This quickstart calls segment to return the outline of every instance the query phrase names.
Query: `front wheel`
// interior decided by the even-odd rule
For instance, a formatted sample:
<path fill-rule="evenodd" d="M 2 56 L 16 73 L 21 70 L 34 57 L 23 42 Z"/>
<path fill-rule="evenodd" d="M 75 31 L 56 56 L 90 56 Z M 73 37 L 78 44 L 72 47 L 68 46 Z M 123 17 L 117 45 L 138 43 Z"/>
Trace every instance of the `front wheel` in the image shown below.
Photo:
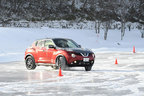
<path fill-rule="evenodd" d="M 66 65 L 67 63 L 65 57 L 61 57 L 57 58 L 57 61 L 56 62 L 59 67 L 63 70 L 66 70 L 68 66 Z"/>
<path fill-rule="evenodd" d="M 85 71 L 91 71 L 92 67 L 93 66 L 85 66 Z"/>
<path fill-rule="evenodd" d="M 25 61 L 26 65 L 26 68 L 29 70 L 34 70 L 36 67 L 34 58 L 30 56 L 28 56 Z"/>

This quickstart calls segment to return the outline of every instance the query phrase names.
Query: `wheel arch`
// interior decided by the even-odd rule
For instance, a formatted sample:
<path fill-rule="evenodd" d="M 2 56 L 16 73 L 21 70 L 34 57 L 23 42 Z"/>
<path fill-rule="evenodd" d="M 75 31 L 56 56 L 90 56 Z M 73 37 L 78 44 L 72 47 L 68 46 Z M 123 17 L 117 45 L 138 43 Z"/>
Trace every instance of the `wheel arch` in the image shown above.
<path fill-rule="evenodd" d="M 27 54 L 25 57 L 25 61 L 27 57 L 30 56 L 34 59 L 34 56 L 31 54 Z"/>

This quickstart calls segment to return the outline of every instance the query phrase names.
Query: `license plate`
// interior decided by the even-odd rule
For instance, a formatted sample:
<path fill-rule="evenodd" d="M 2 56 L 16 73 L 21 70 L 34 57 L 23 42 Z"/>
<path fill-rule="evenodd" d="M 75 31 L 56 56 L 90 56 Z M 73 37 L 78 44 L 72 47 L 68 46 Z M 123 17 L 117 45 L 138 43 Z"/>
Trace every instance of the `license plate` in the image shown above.
<path fill-rule="evenodd" d="M 85 62 L 89 62 L 89 58 L 83 58 L 84 63 Z"/>

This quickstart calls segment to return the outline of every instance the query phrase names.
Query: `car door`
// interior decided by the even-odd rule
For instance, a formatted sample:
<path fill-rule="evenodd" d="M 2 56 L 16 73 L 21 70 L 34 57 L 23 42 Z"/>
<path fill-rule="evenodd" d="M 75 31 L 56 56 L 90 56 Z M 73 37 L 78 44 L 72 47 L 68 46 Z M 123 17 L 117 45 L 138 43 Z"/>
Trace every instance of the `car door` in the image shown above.
<path fill-rule="evenodd" d="M 55 45 L 52 40 L 48 39 L 50 40 L 46 40 L 45 43 L 45 47 L 47 50 L 46 51 L 48 59 L 48 63 L 53 63 L 54 59 L 53 58 L 54 54 L 56 51 L 56 49 L 50 48 L 49 49 L 49 45 L 54 45 L 55 47 Z"/>
<path fill-rule="evenodd" d="M 48 63 L 47 53 L 46 52 L 46 48 L 44 46 L 44 40 L 40 40 L 42 41 L 38 41 L 37 48 L 37 53 L 38 59 L 38 63 Z"/>

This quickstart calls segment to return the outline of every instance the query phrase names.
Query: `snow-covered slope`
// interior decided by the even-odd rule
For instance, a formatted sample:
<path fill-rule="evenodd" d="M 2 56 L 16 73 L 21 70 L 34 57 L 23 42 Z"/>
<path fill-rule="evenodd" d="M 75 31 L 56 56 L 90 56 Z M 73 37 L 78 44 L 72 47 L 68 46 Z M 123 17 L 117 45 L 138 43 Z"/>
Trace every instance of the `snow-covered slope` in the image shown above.
<path fill-rule="evenodd" d="M 70 29 L 52 29 L 44 27 L 42 28 L 6 28 L 0 27 L 0 62 L 19 61 L 20 61 L 24 59 L 24 53 L 26 48 L 32 44 L 35 40 L 43 38 L 60 37 L 68 38 L 72 39 L 85 48 L 89 48 L 96 52 L 107 51 L 128 51 L 128 52 L 132 51 L 133 46 L 137 47 L 136 48 L 136 51 L 144 51 L 144 44 L 143 46 L 144 39 L 142 39 L 140 38 L 141 34 L 139 31 L 139 30 L 126 31 L 126 33 L 124 38 L 125 39 L 121 41 L 120 38 L 120 30 L 109 30 L 108 37 L 109 38 L 105 41 L 103 38 L 103 30 L 101 30 L 101 32 L 98 36 L 95 32 L 95 30 L 88 30 Z"/>

